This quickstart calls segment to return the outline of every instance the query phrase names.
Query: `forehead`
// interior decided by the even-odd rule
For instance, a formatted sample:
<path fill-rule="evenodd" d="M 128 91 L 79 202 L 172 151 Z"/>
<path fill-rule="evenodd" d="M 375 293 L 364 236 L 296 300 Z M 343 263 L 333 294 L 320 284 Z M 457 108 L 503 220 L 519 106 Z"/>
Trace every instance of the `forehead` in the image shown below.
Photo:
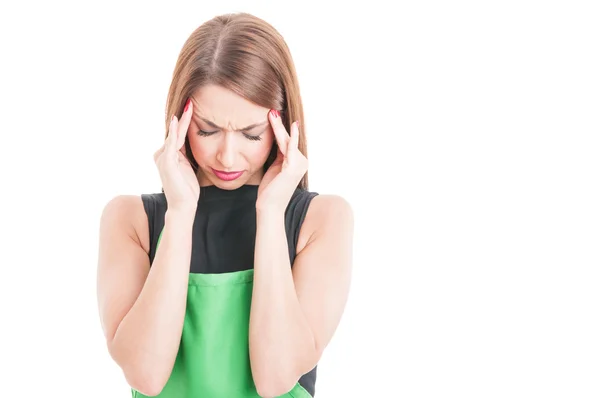
<path fill-rule="evenodd" d="M 269 109 L 260 106 L 245 99 L 232 91 L 217 85 L 209 85 L 200 88 L 193 94 L 194 106 L 194 113 L 197 115 L 213 121 L 219 125 L 223 126 L 227 124 L 237 128 L 261 121 L 266 119 Z"/>

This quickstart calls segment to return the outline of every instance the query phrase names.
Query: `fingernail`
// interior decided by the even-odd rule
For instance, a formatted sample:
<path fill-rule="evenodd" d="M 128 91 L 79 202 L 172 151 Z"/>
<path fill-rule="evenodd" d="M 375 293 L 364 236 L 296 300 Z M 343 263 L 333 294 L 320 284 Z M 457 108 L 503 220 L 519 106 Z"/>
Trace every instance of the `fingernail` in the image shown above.
<path fill-rule="evenodd" d="M 190 98 L 188 98 L 184 109 L 184 113 L 187 112 L 187 111 L 189 107 L 190 101 L 191 103 Z"/>
<path fill-rule="evenodd" d="M 280 116 L 280 115 L 279 111 L 273 109 L 272 108 L 270 112 L 274 118 L 276 118 Z"/>
<path fill-rule="evenodd" d="M 171 123 L 174 121 L 175 117 L 174 113 L 172 116 Z"/>

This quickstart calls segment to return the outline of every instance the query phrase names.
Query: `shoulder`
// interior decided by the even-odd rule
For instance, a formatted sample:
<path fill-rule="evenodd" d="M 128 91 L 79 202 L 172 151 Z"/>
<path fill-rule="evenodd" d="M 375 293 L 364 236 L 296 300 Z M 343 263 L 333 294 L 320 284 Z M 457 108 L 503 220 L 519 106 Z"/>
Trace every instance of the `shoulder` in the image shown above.
<path fill-rule="evenodd" d="M 318 238 L 319 234 L 334 234 L 342 231 L 353 232 L 354 216 L 353 209 L 349 201 L 340 195 L 330 194 L 321 194 L 316 196 L 310 201 L 305 220 L 300 231 L 299 246 L 300 250 L 311 241 Z"/>
<path fill-rule="evenodd" d="M 329 194 L 317 195 L 313 200 L 312 200 L 308 210 L 307 218 L 310 217 L 320 216 L 329 219 L 341 220 L 351 218 L 353 217 L 353 210 L 351 204 L 343 197 L 339 195 Z"/>
<path fill-rule="evenodd" d="M 102 219 L 114 219 L 122 222 L 129 218 L 128 216 L 134 211 L 142 206 L 142 200 L 140 196 L 130 195 L 117 195 L 108 201 L 105 205 L 102 212 Z"/>
<path fill-rule="evenodd" d="M 135 240 L 148 252 L 149 246 L 148 216 L 145 209 L 147 201 L 158 200 L 156 194 L 142 195 L 118 195 L 110 199 L 105 205 L 102 211 L 101 218 L 101 232 L 111 233 L 117 229 L 123 232 L 125 232 Z"/>

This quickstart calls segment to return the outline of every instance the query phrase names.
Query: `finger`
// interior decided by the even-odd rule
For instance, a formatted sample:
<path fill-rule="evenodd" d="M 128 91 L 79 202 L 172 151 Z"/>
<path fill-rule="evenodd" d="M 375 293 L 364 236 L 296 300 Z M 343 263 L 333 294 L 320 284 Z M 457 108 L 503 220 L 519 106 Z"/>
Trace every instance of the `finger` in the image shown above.
<path fill-rule="evenodd" d="M 163 152 L 164 150 L 164 145 L 156 151 L 153 156 L 154 161 L 157 162 L 158 159 Z"/>
<path fill-rule="evenodd" d="M 291 135 L 290 140 L 288 146 L 288 156 L 290 156 L 292 152 L 296 151 L 298 149 L 299 137 L 299 121 L 297 121 L 292 124 L 291 131 Z"/>
<path fill-rule="evenodd" d="M 178 151 L 178 161 L 184 163 L 188 164 L 190 163 L 187 157 L 184 152 L 180 151 Z"/>
<path fill-rule="evenodd" d="M 161 146 L 154 154 L 155 161 L 161 156 L 167 146 L 168 141 L 169 143 L 169 139 L 168 134 L 165 140 Z"/>
<path fill-rule="evenodd" d="M 186 102 L 186 106 L 184 107 L 184 111 L 181 117 L 178 128 L 178 138 L 176 147 L 180 151 L 185 142 L 185 138 L 186 138 L 190 123 L 193 112 L 193 106 L 192 101 L 190 96 Z"/>
<path fill-rule="evenodd" d="M 271 110 L 268 116 L 272 126 L 277 144 L 278 144 L 279 150 L 283 153 L 287 153 L 287 148 L 289 139 L 289 135 L 286 130 L 278 111 L 274 110 Z"/>
<path fill-rule="evenodd" d="M 174 151 L 177 139 L 177 126 L 178 122 L 177 118 L 174 114 L 169 125 L 169 130 L 167 138 L 165 145 L 165 150 L 170 151 Z"/>
<path fill-rule="evenodd" d="M 187 158 L 187 145 L 185 145 L 187 135 L 184 135 L 183 142 L 184 142 L 181 147 L 179 151 Z"/>

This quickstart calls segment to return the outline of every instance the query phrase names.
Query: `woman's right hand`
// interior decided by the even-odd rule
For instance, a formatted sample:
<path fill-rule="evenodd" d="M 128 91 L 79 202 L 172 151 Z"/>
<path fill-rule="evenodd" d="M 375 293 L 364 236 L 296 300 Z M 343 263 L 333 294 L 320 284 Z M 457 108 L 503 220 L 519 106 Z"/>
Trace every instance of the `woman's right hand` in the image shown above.
<path fill-rule="evenodd" d="M 197 177 L 185 155 L 185 149 L 184 144 L 193 111 L 193 106 L 190 100 L 188 100 L 188 105 L 184 111 L 180 122 L 174 114 L 170 123 L 168 135 L 163 145 L 154 155 L 154 159 L 158 169 L 169 209 L 195 210 L 199 199 L 200 189 Z"/>

